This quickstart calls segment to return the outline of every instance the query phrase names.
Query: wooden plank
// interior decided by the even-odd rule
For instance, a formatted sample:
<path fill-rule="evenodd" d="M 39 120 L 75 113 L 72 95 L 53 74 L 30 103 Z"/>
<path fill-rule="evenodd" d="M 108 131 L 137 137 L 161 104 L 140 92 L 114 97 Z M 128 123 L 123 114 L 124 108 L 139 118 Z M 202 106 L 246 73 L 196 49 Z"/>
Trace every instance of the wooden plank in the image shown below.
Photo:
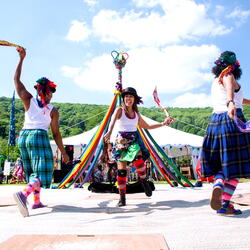
<path fill-rule="evenodd" d="M 233 195 L 232 199 L 231 199 L 233 203 L 238 204 L 244 206 L 250 206 L 250 193 L 247 193 L 243 194 L 239 194 Z"/>
<path fill-rule="evenodd" d="M 10 196 L 6 197 L 1 197 L 0 200 L 0 207 L 7 206 L 12 206 L 16 205 L 16 203 L 13 197 L 14 196 Z"/>
<path fill-rule="evenodd" d="M 0 249 L 10 250 L 17 249 L 33 250 L 34 249 L 38 250 L 59 249 L 69 249 L 108 250 L 112 249 L 127 250 L 135 249 L 138 250 L 165 250 L 169 249 L 164 237 L 160 234 L 116 234 L 111 235 L 16 235 L 12 237 L 6 241 L 0 244 Z"/>

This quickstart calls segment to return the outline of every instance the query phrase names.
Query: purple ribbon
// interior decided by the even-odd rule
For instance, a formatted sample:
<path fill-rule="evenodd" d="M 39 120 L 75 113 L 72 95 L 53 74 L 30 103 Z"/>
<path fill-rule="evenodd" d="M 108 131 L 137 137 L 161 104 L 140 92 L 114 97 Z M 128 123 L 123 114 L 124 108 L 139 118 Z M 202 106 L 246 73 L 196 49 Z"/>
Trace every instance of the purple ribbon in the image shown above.
<path fill-rule="evenodd" d="M 246 133 L 250 133 L 250 120 L 244 123 L 244 122 L 239 119 L 239 118 L 235 116 L 234 119 L 234 121 L 238 129 L 242 132 Z"/>

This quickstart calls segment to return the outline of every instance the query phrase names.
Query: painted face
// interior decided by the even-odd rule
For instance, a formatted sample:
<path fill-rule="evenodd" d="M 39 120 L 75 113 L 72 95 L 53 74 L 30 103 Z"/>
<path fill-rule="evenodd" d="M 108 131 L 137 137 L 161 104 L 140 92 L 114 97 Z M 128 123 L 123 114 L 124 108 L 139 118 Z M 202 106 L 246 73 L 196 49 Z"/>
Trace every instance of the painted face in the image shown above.
<path fill-rule="evenodd" d="M 125 105 L 128 106 L 132 106 L 134 103 L 135 97 L 133 95 L 129 94 L 127 94 L 126 96 L 125 94 L 124 101 Z"/>

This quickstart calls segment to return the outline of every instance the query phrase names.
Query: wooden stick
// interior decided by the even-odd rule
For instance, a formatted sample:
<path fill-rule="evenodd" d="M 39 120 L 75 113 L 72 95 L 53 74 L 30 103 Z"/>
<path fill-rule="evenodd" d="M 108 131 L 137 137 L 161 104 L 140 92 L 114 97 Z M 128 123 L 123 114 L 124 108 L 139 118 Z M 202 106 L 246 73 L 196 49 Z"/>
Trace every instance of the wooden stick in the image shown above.
<path fill-rule="evenodd" d="M 12 43 L 9 42 L 4 40 L 0 40 L 0 45 L 3 46 L 9 46 L 19 48 L 24 48 L 22 46 Z"/>

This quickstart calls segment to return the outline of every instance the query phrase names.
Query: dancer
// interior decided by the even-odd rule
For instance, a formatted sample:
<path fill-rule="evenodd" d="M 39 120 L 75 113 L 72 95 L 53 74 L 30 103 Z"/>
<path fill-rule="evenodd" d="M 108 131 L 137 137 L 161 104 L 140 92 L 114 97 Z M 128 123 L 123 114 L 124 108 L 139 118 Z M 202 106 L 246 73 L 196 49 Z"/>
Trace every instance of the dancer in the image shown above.
<path fill-rule="evenodd" d="M 245 122 L 245 119 L 242 112 L 242 104 L 250 104 L 250 100 L 243 98 L 242 90 L 237 80 L 240 79 L 242 73 L 239 62 L 236 59 L 235 52 L 225 51 L 220 56 L 215 62 L 215 66 L 212 69 L 212 73 L 216 76 L 211 89 L 213 112 L 209 122 L 205 138 L 203 143 L 201 155 L 201 173 L 203 177 L 214 176 L 214 183 L 212 195 L 210 203 L 212 209 L 217 210 L 217 214 L 231 214 L 235 215 L 243 213 L 241 211 L 234 208 L 230 201 L 238 183 L 238 178 L 250 177 L 250 134 L 246 133 L 240 132 L 233 119 L 236 116 Z"/>
<path fill-rule="evenodd" d="M 149 129 L 153 129 L 161 127 L 169 124 L 173 119 L 169 117 L 164 122 L 156 124 L 150 125 L 145 121 L 143 119 L 139 113 L 137 105 L 142 103 L 141 98 L 137 94 L 136 90 L 131 87 L 127 87 L 122 93 L 122 106 L 117 108 L 112 116 L 108 132 L 104 135 L 104 139 L 107 143 L 110 142 L 110 138 L 115 124 L 117 121 L 118 125 L 118 132 L 113 149 L 113 154 L 118 166 L 117 180 L 120 197 L 120 199 L 117 206 L 126 206 L 126 200 L 125 196 L 126 192 L 127 168 L 127 162 L 133 162 L 134 167 L 135 166 L 146 194 L 149 198 L 152 194 L 152 191 L 149 184 L 146 179 L 146 167 L 144 163 L 149 156 L 149 152 L 144 145 L 137 131 L 137 124 L 142 128 Z"/>
<path fill-rule="evenodd" d="M 64 148 L 61 135 L 59 129 L 59 113 L 50 103 L 53 94 L 56 90 L 56 85 L 44 77 L 36 81 L 37 83 L 34 87 L 37 91 L 37 95 L 35 99 L 26 89 L 20 79 L 23 61 L 26 55 L 26 52 L 24 48 L 18 48 L 20 59 L 14 77 L 15 87 L 18 94 L 24 105 L 25 113 L 25 119 L 23 128 L 18 141 L 20 151 L 23 162 L 26 179 L 28 183 L 24 190 L 16 193 L 14 193 L 14 198 L 22 215 L 25 217 L 29 216 L 27 205 L 27 198 L 29 194 L 33 193 L 34 197 L 34 203 L 32 207 L 34 209 L 44 207 L 40 200 L 40 193 L 41 187 L 45 188 L 49 188 L 52 180 L 53 169 L 54 165 L 52 152 L 47 131 L 50 125 L 55 142 L 62 154 L 63 160 L 65 163 L 69 162 L 69 158 Z"/>

